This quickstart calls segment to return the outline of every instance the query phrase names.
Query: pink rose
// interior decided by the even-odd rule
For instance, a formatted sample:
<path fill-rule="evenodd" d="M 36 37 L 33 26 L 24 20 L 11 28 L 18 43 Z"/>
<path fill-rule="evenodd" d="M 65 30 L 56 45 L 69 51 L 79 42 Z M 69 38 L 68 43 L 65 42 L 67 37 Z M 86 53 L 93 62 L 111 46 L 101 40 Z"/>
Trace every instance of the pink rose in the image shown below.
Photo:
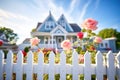
<path fill-rule="evenodd" d="M 0 46 L 2 46 L 3 45 L 3 41 L 1 39 L 0 41 Z"/>
<path fill-rule="evenodd" d="M 97 24 L 99 23 L 95 20 L 91 18 L 89 18 L 85 20 L 82 25 L 83 27 L 84 28 L 88 30 L 96 30 L 97 28 Z"/>
<path fill-rule="evenodd" d="M 80 54 L 78 58 L 78 59 L 80 63 L 84 63 L 84 55 L 82 55 Z"/>
<path fill-rule="evenodd" d="M 39 40 L 36 36 L 35 38 L 30 39 L 30 42 L 32 46 L 35 46 L 39 44 L 40 40 L 40 38 Z"/>
<path fill-rule="evenodd" d="M 83 32 L 78 32 L 77 35 L 78 38 L 81 39 L 82 39 L 84 35 L 83 36 Z"/>
<path fill-rule="evenodd" d="M 69 40 L 65 40 L 61 43 L 61 47 L 65 50 L 70 50 L 72 46 L 71 42 Z"/>
<path fill-rule="evenodd" d="M 100 37 L 95 37 L 94 42 L 97 43 L 101 43 L 102 42 L 102 38 Z"/>

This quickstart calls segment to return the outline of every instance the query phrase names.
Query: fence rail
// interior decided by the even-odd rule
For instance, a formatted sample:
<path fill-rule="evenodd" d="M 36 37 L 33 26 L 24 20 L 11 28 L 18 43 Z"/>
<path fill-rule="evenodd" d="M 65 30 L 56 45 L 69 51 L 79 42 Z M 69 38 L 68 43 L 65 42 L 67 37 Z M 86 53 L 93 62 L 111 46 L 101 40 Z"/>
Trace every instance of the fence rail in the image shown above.
<path fill-rule="evenodd" d="M 66 64 L 66 54 L 65 56 L 64 52 L 60 53 L 60 62 L 61 63 L 57 64 L 54 63 L 55 59 L 54 60 L 55 54 L 52 52 L 50 53 L 49 58 L 49 63 L 47 64 L 44 63 L 44 56 L 41 51 L 40 54 L 38 56 L 38 63 L 33 63 L 33 53 L 30 51 L 28 54 L 27 59 L 27 63 L 23 63 L 23 55 L 20 50 L 17 55 L 17 62 L 15 63 L 13 63 L 13 52 L 9 50 L 6 61 L 4 61 L 4 54 L 1 50 L 0 52 L 0 80 L 3 80 L 3 75 L 5 72 L 6 76 L 6 80 L 12 80 L 12 74 L 15 73 L 16 73 L 16 80 L 22 80 L 23 78 L 23 73 L 27 74 L 26 75 L 26 80 L 33 80 L 33 73 L 37 74 L 37 80 L 43 80 L 43 74 L 48 74 L 49 78 L 49 80 L 54 80 L 55 73 L 56 74 L 60 74 L 60 80 L 66 80 L 66 74 L 72 74 L 72 80 L 79 80 L 78 75 L 80 74 L 84 74 L 84 80 L 91 80 L 91 75 L 95 74 L 96 76 L 96 80 L 103 80 L 103 75 L 107 75 L 108 80 L 115 80 L 115 76 L 117 80 L 120 80 L 120 53 L 118 53 L 115 57 L 111 51 L 107 53 L 107 57 L 108 58 L 104 59 L 102 53 L 98 51 L 96 55 L 96 62 L 95 64 L 91 64 L 90 58 L 91 54 L 90 56 L 89 52 L 86 52 L 84 56 L 84 64 L 79 64 L 78 60 L 78 56 L 77 52 L 74 51 L 72 54 L 72 64 Z"/>

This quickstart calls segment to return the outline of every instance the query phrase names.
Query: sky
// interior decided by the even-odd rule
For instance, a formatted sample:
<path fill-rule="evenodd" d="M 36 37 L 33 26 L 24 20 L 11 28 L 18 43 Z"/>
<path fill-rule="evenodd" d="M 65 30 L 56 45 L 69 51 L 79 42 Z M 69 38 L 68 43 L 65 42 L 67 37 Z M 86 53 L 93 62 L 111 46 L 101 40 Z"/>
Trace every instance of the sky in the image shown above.
<path fill-rule="evenodd" d="M 48 15 L 50 10 L 56 21 L 63 13 L 69 23 L 76 23 L 80 26 L 84 20 L 88 18 L 92 18 L 98 21 L 98 26 L 97 24 L 98 30 L 97 28 L 96 33 L 105 28 L 113 28 L 120 32 L 120 0 L 0 0 L 0 26 L 10 28 L 16 33 L 18 34 L 19 39 L 17 43 L 20 44 L 25 38 L 29 38 L 31 37 L 30 33 L 33 28 L 36 28 L 38 22 L 44 22 Z"/>

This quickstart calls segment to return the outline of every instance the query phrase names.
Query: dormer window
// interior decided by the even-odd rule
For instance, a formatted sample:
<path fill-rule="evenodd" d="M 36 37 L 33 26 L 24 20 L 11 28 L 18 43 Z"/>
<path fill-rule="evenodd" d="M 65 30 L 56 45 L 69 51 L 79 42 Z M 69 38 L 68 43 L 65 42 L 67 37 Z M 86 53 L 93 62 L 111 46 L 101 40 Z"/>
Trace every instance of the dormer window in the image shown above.
<path fill-rule="evenodd" d="M 45 29 L 51 30 L 50 29 L 54 28 L 54 22 L 50 21 L 49 21 L 45 23 Z"/>
<path fill-rule="evenodd" d="M 62 21 L 60 23 L 63 28 L 66 29 L 66 24 L 64 20 L 60 20 Z"/>

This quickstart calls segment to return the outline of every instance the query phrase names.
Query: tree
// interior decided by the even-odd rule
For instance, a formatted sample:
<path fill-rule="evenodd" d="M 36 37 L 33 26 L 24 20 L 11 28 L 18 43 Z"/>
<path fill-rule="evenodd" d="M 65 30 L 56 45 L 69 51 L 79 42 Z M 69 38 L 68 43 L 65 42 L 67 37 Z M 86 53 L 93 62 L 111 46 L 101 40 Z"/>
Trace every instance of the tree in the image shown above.
<path fill-rule="evenodd" d="M 116 37 L 117 33 L 116 29 L 111 28 L 107 28 L 102 30 L 98 33 L 98 36 L 102 37 L 103 39 L 112 37 Z"/>
<path fill-rule="evenodd" d="M 16 43 L 18 39 L 18 35 L 15 33 L 14 32 L 12 29 L 4 27 L 0 27 L 0 34 L 5 34 L 7 40 L 12 43 Z"/>

